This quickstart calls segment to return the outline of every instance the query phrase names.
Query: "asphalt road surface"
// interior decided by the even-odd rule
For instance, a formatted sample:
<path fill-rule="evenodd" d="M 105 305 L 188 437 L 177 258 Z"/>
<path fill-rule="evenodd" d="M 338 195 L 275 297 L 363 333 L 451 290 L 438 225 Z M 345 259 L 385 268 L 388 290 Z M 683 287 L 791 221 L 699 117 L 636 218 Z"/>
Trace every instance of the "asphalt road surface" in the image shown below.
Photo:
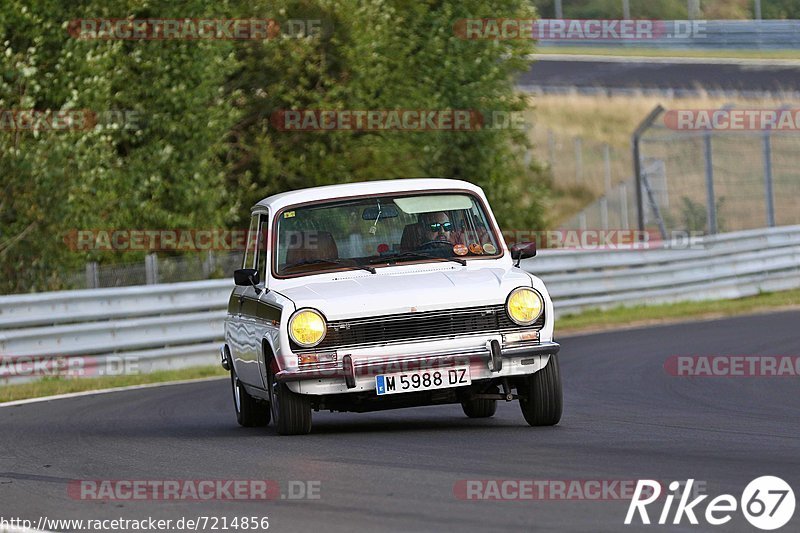
<path fill-rule="evenodd" d="M 670 355 L 800 355 L 800 311 L 779 313 L 563 338 L 560 360 L 565 390 L 565 415 L 558 428 L 528 428 L 516 403 L 501 404 L 494 419 L 467 420 L 456 405 L 364 414 L 317 413 L 311 436 L 278 437 L 272 428 L 244 429 L 235 424 L 227 380 L 106 394 L 0 409 L 0 517 L 85 519 L 268 516 L 271 531 L 648 531 L 756 531 L 738 510 L 726 526 L 671 526 L 623 526 L 628 500 L 475 501 L 457 498 L 453 490 L 460 480 L 512 479 L 545 480 L 699 480 L 712 497 L 726 492 L 738 498 L 749 481 L 763 475 L 779 475 L 798 491 L 800 480 L 800 378 L 681 378 L 668 375 L 662 366 Z M 177 502 L 152 501 L 122 502 L 84 501 L 68 495 L 69 480 L 275 479 L 287 496 L 290 481 L 318 482 L 319 498 L 311 500 Z M 782 531 L 798 531 L 799 511 Z M 661 506 L 650 512 L 655 521 Z"/>
<path fill-rule="evenodd" d="M 529 72 L 523 75 L 518 82 L 520 86 L 597 88 L 612 89 L 655 89 L 696 90 L 700 88 L 711 90 L 761 92 L 775 92 L 796 91 L 800 83 L 800 66 L 746 65 L 677 63 L 673 64 L 658 62 L 554 61 L 536 61 Z"/>

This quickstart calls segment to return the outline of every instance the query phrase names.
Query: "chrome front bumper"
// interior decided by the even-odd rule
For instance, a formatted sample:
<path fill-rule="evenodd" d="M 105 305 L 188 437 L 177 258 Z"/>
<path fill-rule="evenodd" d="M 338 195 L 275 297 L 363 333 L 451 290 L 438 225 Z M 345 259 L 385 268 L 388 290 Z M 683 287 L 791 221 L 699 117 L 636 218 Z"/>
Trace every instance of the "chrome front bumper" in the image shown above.
<path fill-rule="evenodd" d="M 489 340 L 484 346 L 469 349 L 429 351 L 421 353 L 398 356 L 371 358 L 367 360 L 354 359 L 348 354 L 344 354 L 335 362 L 315 364 L 312 368 L 295 369 L 279 371 L 275 377 L 278 382 L 294 382 L 337 378 L 344 379 L 348 389 L 355 389 L 357 378 L 370 377 L 385 373 L 431 368 L 439 368 L 467 364 L 488 370 L 490 377 L 503 371 L 503 361 L 514 359 L 521 367 L 533 363 L 537 356 L 546 356 L 558 354 L 561 345 L 554 342 L 547 342 L 531 345 L 501 348 L 498 340 Z M 517 375 L 506 371 L 502 375 Z M 531 363 L 526 363 L 526 358 L 531 358 Z"/>

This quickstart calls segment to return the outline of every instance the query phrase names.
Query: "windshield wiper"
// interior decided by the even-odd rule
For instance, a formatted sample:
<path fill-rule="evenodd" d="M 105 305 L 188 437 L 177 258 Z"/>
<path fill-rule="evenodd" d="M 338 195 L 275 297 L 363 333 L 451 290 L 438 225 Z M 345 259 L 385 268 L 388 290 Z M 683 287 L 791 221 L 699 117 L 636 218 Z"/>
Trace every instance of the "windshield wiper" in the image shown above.
<path fill-rule="evenodd" d="M 340 259 L 313 259 L 309 260 L 304 260 L 287 265 L 283 267 L 284 270 L 299 266 L 318 264 L 333 264 L 365 270 L 373 274 L 376 274 L 376 269 L 372 267 L 361 264 L 353 260 L 349 260 L 346 262 Z"/>
<path fill-rule="evenodd" d="M 374 259 L 369 262 L 372 264 L 387 262 L 396 262 L 400 260 L 419 258 L 423 258 L 450 261 L 455 262 L 465 267 L 467 263 L 465 259 L 454 257 L 446 257 L 431 255 L 419 252 L 403 252 L 401 253 L 393 254 Z"/>

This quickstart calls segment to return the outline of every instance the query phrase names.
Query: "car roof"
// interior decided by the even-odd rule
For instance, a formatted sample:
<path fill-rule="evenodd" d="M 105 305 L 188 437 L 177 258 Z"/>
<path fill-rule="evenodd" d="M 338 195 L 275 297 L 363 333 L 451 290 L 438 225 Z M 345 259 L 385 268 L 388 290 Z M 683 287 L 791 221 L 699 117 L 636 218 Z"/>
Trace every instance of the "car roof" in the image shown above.
<path fill-rule="evenodd" d="M 403 178 L 399 179 L 349 183 L 308 188 L 284 192 L 266 198 L 257 203 L 253 208 L 266 207 L 274 212 L 287 206 L 310 202 L 374 194 L 376 195 L 417 191 L 422 192 L 428 192 L 437 190 L 460 189 L 474 192 L 485 201 L 485 196 L 481 188 L 467 181 L 439 178 Z"/>

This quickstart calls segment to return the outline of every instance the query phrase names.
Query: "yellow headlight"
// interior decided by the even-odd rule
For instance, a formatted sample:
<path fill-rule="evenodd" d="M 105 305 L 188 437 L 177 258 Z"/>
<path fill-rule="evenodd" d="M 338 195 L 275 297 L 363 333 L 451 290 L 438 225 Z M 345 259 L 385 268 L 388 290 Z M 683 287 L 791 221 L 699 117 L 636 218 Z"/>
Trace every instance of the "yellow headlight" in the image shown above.
<path fill-rule="evenodd" d="M 288 329 L 291 339 L 301 347 L 312 347 L 317 345 L 324 339 L 326 332 L 326 324 L 324 319 L 319 312 L 309 309 L 303 309 L 296 312 L 290 319 Z"/>
<path fill-rule="evenodd" d="M 530 325 L 540 316 L 543 310 L 544 303 L 540 295 L 532 289 L 523 287 L 513 290 L 507 301 L 506 308 L 511 319 L 516 323 L 520 325 Z"/>

